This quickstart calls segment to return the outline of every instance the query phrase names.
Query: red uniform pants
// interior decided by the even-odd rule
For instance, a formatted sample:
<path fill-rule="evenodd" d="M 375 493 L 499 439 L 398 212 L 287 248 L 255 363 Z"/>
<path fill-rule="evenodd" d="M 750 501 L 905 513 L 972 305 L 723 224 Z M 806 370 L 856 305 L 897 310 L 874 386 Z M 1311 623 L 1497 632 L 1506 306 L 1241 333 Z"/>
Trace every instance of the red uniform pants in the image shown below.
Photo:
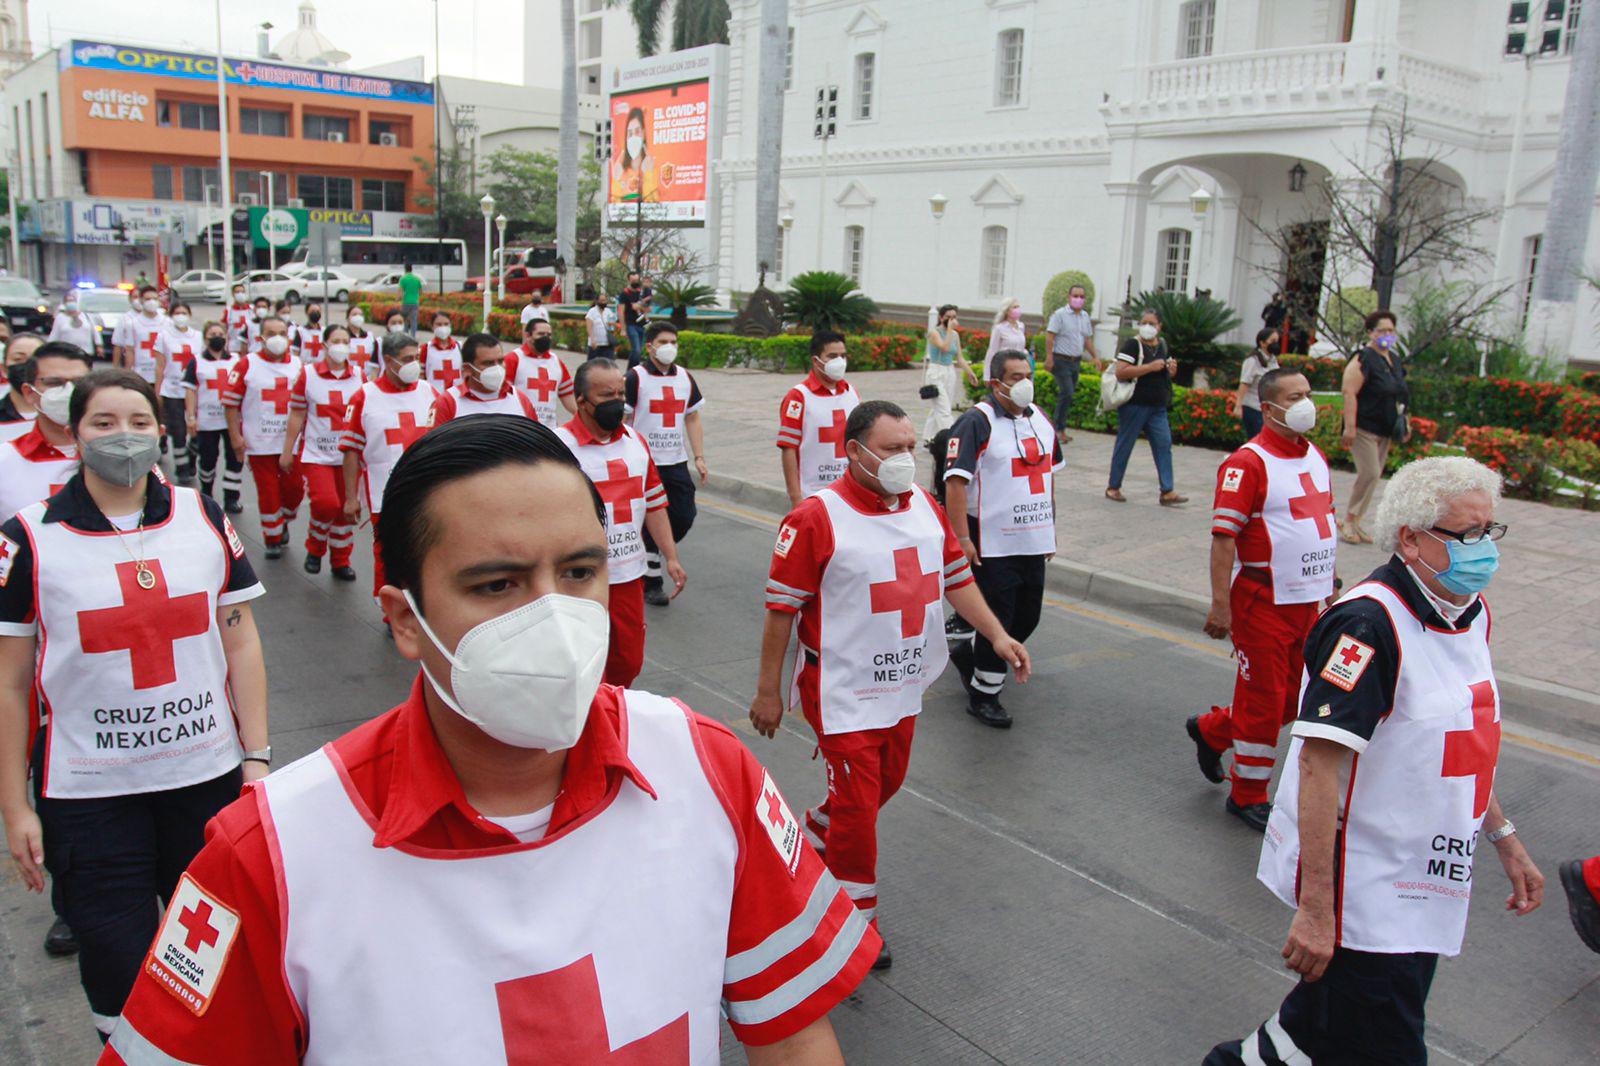
<path fill-rule="evenodd" d="M 1600 856 L 1588 858 L 1583 864 L 1582 869 L 1585 884 L 1598 903 L 1600 900 Z"/>
<path fill-rule="evenodd" d="M 379 592 L 386 582 L 386 576 L 381 549 L 377 539 L 377 532 L 380 514 L 373 511 L 370 515 L 370 521 L 373 538 L 373 597 L 376 602 L 379 597 Z M 383 620 L 388 623 L 387 614 Z"/>
<path fill-rule="evenodd" d="M 1242 807 L 1267 802 L 1279 731 L 1296 718 L 1303 665 L 1303 645 L 1321 609 L 1318 603 L 1275 605 L 1271 584 L 1239 576 L 1231 588 L 1232 635 L 1238 663 L 1232 707 L 1215 707 L 1198 722 L 1204 741 L 1220 752 L 1232 747 L 1231 788 L 1233 801 Z"/>
<path fill-rule="evenodd" d="M 625 687 L 630 686 L 643 668 L 646 638 L 646 625 L 644 609 L 643 577 L 624 583 L 611 585 L 609 595 L 610 635 L 608 655 L 603 676 L 604 683 Z"/>
<path fill-rule="evenodd" d="M 344 515 L 345 491 L 342 465 L 303 463 L 301 467 L 309 499 L 309 522 L 305 548 L 308 556 L 321 557 L 330 553 L 332 567 L 346 567 L 350 565 L 355 527 Z"/>
<path fill-rule="evenodd" d="M 877 902 L 877 824 L 879 812 L 898 791 L 907 773 L 917 715 L 908 716 L 893 726 L 846 733 L 824 733 L 820 726 L 817 695 L 818 671 L 814 664 L 803 668 L 799 684 L 803 711 L 818 738 L 818 746 L 825 763 L 827 796 L 819 806 L 805 812 L 804 833 L 865 918 L 874 921 Z"/>
<path fill-rule="evenodd" d="M 267 544 L 287 543 L 287 525 L 294 519 L 305 490 L 300 463 L 298 459 L 287 473 L 280 468 L 278 455 L 248 455 L 249 465 L 256 489 L 263 537 Z"/>

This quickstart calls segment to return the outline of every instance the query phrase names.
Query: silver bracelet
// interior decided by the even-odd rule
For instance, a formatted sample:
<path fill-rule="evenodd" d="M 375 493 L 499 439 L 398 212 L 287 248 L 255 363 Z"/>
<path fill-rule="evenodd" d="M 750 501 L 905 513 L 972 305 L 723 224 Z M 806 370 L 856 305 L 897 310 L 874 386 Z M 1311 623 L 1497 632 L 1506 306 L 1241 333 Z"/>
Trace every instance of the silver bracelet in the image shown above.
<path fill-rule="evenodd" d="M 1496 843 L 1516 833 L 1516 827 L 1508 818 L 1496 829 L 1486 834 L 1485 839 L 1491 843 Z"/>
<path fill-rule="evenodd" d="M 267 747 L 261 749 L 244 751 L 242 755 L 242 761 L 256 761 L 271 765 L 272 749 L 269 744 Z"/>

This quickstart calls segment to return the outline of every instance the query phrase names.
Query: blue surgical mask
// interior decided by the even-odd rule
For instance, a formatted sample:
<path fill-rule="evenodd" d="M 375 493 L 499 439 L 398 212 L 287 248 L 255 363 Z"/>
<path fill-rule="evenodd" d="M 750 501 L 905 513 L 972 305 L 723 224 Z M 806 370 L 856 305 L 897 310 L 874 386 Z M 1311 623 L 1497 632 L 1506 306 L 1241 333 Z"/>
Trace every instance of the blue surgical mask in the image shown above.
<path fill-rule="evenodd" d="M 1394 348 L 1398 341 L 1398 337 L 1394 334 L 1385 334 L 1376 338 L 1376 343 L 1379 348 L 1386 350 Z"/>
<path fill-rule="evenodd" d="M 1489 585 L 1498 568 L 1499 550 L 1495 542 L 1485 538 L 1473 544 L 1464 544 L 1454 539 L 1441 538 L 1429 533 L 1445 543 L 1450 562 L 1444 570 L 1434 572 L 1436 578 L 1445 589 L 1458 595 L 1469 595 L 1479 593 Z"/>

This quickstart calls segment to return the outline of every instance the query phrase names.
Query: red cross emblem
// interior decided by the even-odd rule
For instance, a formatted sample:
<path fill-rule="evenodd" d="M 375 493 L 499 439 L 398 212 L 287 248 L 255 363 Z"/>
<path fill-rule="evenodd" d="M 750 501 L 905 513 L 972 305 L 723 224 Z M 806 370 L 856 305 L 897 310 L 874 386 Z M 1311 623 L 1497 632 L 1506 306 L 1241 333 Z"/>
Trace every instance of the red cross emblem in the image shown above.
<path fill-rule="evenodd" d="M 926 573 L 922 571 L 918 550 L 913 547 L 894 549 L 895 578 L 891 581 L 872 583 L 869 587 L 871 613 L 899 613 L 902 639 L 923 635 L 926 619 L 926 607 L 937 601 L 941 593 L 940 574 L 936 571 Z"/>
<path fill-rule="evenodd" d="M 846 458 L 847 454 L 845 448 L 845 431 L 847 416 L 843 410 L 836 409 L 833 413 L 832 424 L 818 427 L 818 442 L 824 444 L 833 443 L 836 458 Z"/>
<path fill-rule="evenodd" d="M 449 361 L 443 361 L 433 372 L 431 377 L 438 382 L 443 390 L 448 390 L 462 377 L 462 373 L 458 366 Z"/>
<path fill-rule="evenodd" d="M 613 1050 L 592 954 L 553 971 L 498 983 L 495 987 L 505 1044 L 507 1066 L 542 1066 L 547 1063 L 561 1062 L 616 1066 L 648 1066 L 689 1062 L 689 1018 L 687 1013 L 650 1034 Z"/>
<path fill-rule="evenodd" d="M 263 403 L 271 403 L 276 414 L 286 414 L 289 408 L 291 387 L 287 376 L 277 376 L 271 386 L 260 390 L 260 397 Z"/>
<path fill-rule="evenodd" d="M 330 390 L 327 402 L 315 405 L 314 410 L 315 414 L 326 419 L 331 430 L 343 430 L 347 427 L 346 415 L 348 404 L 341 391 L 336 390 Z"/>
<path fill-rule="evenodd" d="M 551 376 L 546 367 L 540 365 L 537 375 L 529 375 L 524 386 L 525 391 L 536 394 L 540 404 L 549 404 L 558 384 L 555 378 Z"/>
<path fill-rule="evenodd" d="M 398 446 L 403 451 L 428 431 L 428 425 L 418 425 L 415 414 L 410 411 L 403 411 L 398 418 L 398 426 L 385 430 L 385 441 L 391 446 Z"/>
<path fill-rule="evenodd" d="M 677 426 L 677 416 L 686 410 L 687 402 L 677 398 L 673 387 L 667 386 L 662 388 L 662 396 L 649 402 L 648 409 L 651 414 L 660 415 L 663 427 L 671 428 Z"/>
<path fill-rule="evenodd" d="M 138 564 L 131 561 L 116 564 L 115 568 L 123 601 L 121 606 L 80 611 L 77 617 L 82 650 L 88 654 L 104 654 L 119 651 L 128 651 L 135 689 L 148 689 L 174 683 L 177 679 L 174 646 L 177 640 L 206 634 L 211 622 L 207 593 L 197 592 L 172 598 L 159 560 L 149 560 L 145 565 L 155 580 L 148 590 L 138 582 Z"/>
<path fill-rule="evenodd" d="M 1330 539 L 1333 534 L 1330 518 L 1333 506 L 1333 496 L 1331 491 L 1318 491 L 1310 474 L 1302 471 L 1299 476 L 1300 484 L 1304 492 L 1302 496 L 1289 499 L 1288 503 L 1291 514 L 1296 520 L 1311 520 L 1316 523 L 1319 539 Z"/>
<path fill-rule="evenodd" d="M 1022 441 L 1023 456 L 1011 459 L 1011 471 L 1014 477 L 1027 479 L 1030 495 L 1044 494 L 1046 477 L 1049 472 L 1050 457 L 1045 454 L 1038 439 L 1033 436 Z"/>
<path fill-rule="evenodd" d="M 194 357 L 190 345 L 185 343 L 180 350 L 173 353 L 174 360 L 180 366 L 186 366 Z"/>
<path fill-rule="evenodd" d="M 1471 685 L 1473 724 L 1470 729 L 1447 732 L 1445 739 L 1441 777 L 1474 777 L 1473 817 L 1481 817 L 1486 811 L 1492 789 L 1501 736 L 1501 724 L 1497 717 L 1497 700 L 1492 682 L 1484 681 Z"/>
<path fill-rule="evenodd" d="M 310 361 L 314 361 L 318 359 L 325 346 L 320 336 L 313 334 L 302 341 L 302 349 L 308 352 Z"/>
<path fill-rule="evenodd" d="M 209 389 L 216 393 L 219 400 L 226 386 L 225 374 L 221 373 L 216 373 L 205 379 L 202 385 L 203 388 Z"/>
<path fill-rule="evenodd" d="M 176 921 L 186 929 L 185 947 L 191 952 L 195 952 L 203 945 L 208 947 L 216 944 L 221 932 L 209 922 L 214 909 L 208 901 L 201 899 L 196 907 L 182 909 Z"/>
<path fill-rule="evenodd" d="M 152 332 L 145 335 L 138 346 L 139 350 L 148 354 L 153 358 L 158 338 L 156 332 Z"/>
<path fill-rule="evenodd" d="M 783 802 L 781 796 L 773 786 L 768 786 L 764 793 L 764 797 L 767 803 L 767 821 L 773 830 L 783 830 L 787 822 L 782 813 Z"/>
<path fill-rule="evenodd" d="M 644 480 L 642 476 L 630 477 L 627 463 L 619 458 L 607 462 L 607 480 L 596 484 L 604 502 L 612 506 L 614 523 L 625 524 L 633 521 L 633 503 L 643 496 Z"/>

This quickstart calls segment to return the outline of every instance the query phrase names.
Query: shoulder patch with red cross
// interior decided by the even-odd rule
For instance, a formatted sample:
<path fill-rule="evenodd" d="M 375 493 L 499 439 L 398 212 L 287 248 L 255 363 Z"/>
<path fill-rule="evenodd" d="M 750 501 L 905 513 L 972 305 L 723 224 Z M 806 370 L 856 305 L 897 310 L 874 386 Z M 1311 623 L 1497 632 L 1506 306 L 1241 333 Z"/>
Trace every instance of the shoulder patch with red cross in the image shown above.
<path fill-rule="evenodd" d="M 768 771 L 764 771 L 762 786 L 756 802 L 756 817 L 766 831 L 792 877 L 795 873 L 799 862 L 801 837 L 800 825 L 791 812 Z"/>
<path fill-rule="evenodd" d="M 160 931 L 145 960 L 144 969 L 197 1017 L 206 1013 L 239 932 L 240 920 L 239 914 L 203 888 L 187 873 L 182 876 L 169 904 Z"/>
<path fill-rule="evenodd" d="M 780 529 L 779 535 L 775 546 L 774 553 L 778 558 L 786 558 L 797 536 L 797 527 L 785 522 Z"/>
<path fill-rule="evenodd" d="M 1341 634 L 1332 653 L 1320 672 L 1321 678 L 1348 692 L 1352 691 L 1374 657 L 1374 648 L 1346 634 Z"/>
<path fill-rule="evenodd" d="M 7 583 L 19 549 L 18 543 L 0 533 L 0 587 L 5 587 Z"/>
<path fill-rule="evenodd" d="M 1241 487 L 1244 470 L 1238 467 L 1229 467 L 1225 469 L 1222 484 L 1222 491 L 1229 492 L 1237 492 Z"/>
<path fill-rule="evenodd" d="M 793 419 L 800 418 L 803 410 L 803 401 L 797 397 L 789 401 L 786 408 L 786 417 Z"/>
<path fill-rule="evenodd" d="M 947 463 L 957 461 L 960 451 L 960 438 L 953 435 L 948 440 L 946 459 Z"/>

